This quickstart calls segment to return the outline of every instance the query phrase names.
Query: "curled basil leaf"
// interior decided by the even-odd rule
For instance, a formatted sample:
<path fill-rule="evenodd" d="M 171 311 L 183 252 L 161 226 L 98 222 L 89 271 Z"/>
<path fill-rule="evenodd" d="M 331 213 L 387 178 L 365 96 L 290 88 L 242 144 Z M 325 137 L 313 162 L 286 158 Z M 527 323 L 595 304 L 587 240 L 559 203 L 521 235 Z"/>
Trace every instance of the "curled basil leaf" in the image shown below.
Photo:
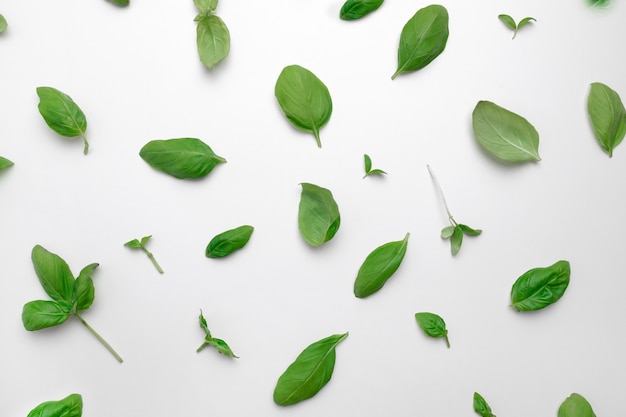
<path fill-rule="evenodd" d="M 8 159 L 5 158 L 0 156 L 0 170 L 7 168 L 14 165 L 14 163 Z"/>
<path fill-rule="evenodd" d="M 331 191 L 325 188 L 309 183 L 301 183 L 302 190 L 299 207 L 298 218 L 298 226 L 300 233 L 306 242 L 313 246 L 319 246 L 332 239 L 337 232 L 340 226 L 340 215 L 338 206 L 334 199 Z"/>
<path fill-rule="evenodd" d="M 478 393 L 474 391 L 473 400 L 474 411 L 482 417 L 496 417 L 492 412 L 491 408 L 484 398 Z"/>
<path fill-rule="evenodd" d="M 205 333 L 205 339 L 201 346 L 195 352 L 199 352 L 203 349 L 208 346 L 214 347 L 219 353 L 225 356 L 234 358 L 238 358 L 229 346 L 224 340 L 212 337 L 211 333 L 208 328 L 207 322 L 203 314 L 200 310 L 199 322 L 200 326 Z"/>
<path fill-rule="evenodd" d="M 200 15 L 196 18 L 197 24 L 197 49 L 201 61 L 207 68 L 211 69 L 228 56 L 230 49 L 230 34 L 228 28 L 219 16 L 210 13 Z"/>
<path fill-rule="evenodd" d="M 518 311 L 525 311 L 542 309 L 556 302 L 561 298 L 569 284 L 570 278 L 570 265 L 568 261 L 561 260 L 548 267 L 538 268 L 531 269 L 518 278 L 512 287 L 511 294 L 512 306 Z"/>
<path fill-rule="evenodd" d="M 587 400 L 581 395 L 576 393 L 572 393 L 560 406 L 558 410 L 558 417 L 596 417 L 596 416 L 591 406 Z"/>
<path fill-rule="evenodd" d="M 340 18 L 343 20 L 355 20 L 359 19 L 376 10 L 381 6 L 384 0 L 347 0 L 342 7 L 340 11 Z"/>
<path fill-rule="evenodd" d="M 70 394 L 69 396 L 57 401 L 50 401 L 42 403 L 29 412 L 28 417 L 81 417 L 82 413 L 83 403 L 81 395 L 77 394 Z"/>
<path fill-rule="evenodd" d="M 425 312 L 415 313 L 415 318 L 419 326 L 424 332 L 427 335 L 434 338 L 444 338 L 445 341 L 448 348 L 450 348 L 450 345 L 448 337 L 448 333 L 445 322 L 439 315 L 433 313 Z"/>
<path fill-rule="evenodd" d="M 248 225 L 244 225 L 234 229 L 228 230 L 217 235 L 209 242 L 205 252 L 206 256 L 210 258 L 220 258 L 229 255 L 233 252 L 242 248 L 247 244 L 253 232 L 254 228 Z"/>
<path fill-rule="evenodd" d="M 606 85 L 595 81 L 591 86 L 587 102 L 588 113 L 593 126 L 595 137 L 602 148 L 611 158 L 613 153 L 614 148 L 620 144 L 626 134 L 626 111 L 618 93 Z"/>
<path fill-rule="evenodd" d="M 140 151 L 141 158 L 154 168 L 180 179 L 197 178 L 206 177 L 219 163 L 226 163 L 225 159 L 215 154 L 211 148 L 199 139 L 193 138 L 177 138 L 179 139 L 155 140 L 151 141 L 144 145 Z"/>
<path fill-rule="evenodd" d="M 404 239 L 400 241 L 389 242 L 380 246 L 371 252 L 366 258 L 359 270 L 354 285 L 354 295 L 359 298 L 364 298 L 371 295 L 381 289 L 386 282 L 395 272 L 399 267 L 405 255 L 408 243 L 409 233 L 407 233 Z"/>

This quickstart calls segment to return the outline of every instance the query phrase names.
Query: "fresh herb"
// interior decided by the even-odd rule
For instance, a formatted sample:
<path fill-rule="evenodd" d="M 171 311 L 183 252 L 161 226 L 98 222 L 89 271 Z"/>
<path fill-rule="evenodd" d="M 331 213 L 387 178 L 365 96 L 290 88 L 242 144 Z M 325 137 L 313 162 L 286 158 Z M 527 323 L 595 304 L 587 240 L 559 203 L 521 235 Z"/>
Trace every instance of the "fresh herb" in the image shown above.
<path fill-rule="evenodd" d="M 89 144 L 85 135 L 87 123 L 84 113 L 68 95 L 52 87 L 37 87 L 36 90 L 40 100 L 38 107 L 39 111 L 47 125 L 58 134 L 62 136 L 71 138 L 76 137 L 82 137 L 84 144 L 83 154 L 88 154 Z"/>
<path fill-rule="evenodd" d="M 601 8 L 606 7 L 610 4 L 610 0 L 588 0 L 589 5 L 593 7 L 597 7 Z"/>
<path fill-rule="evenodd" d="M 506 14 L 501 14 L 497 16 L 501 21 L 505 23 L 510 29 L 514 31 L 512 39 L 515 39 L 517 32 L 524 26 L 528 23 L 532 21 L 536 22 L 536 18 L 529 17 L 523 18 L 520 22 L 516 24 L 513 18 Z"/>
<path fill-rule="evenodd" d="M 142 147 L 139 154 L 141 158 L 154 168 L 180 179 L 197 178 L 206 177 L 218 164 L 227 162 L 224 158 L 215 154 L 209 146 L 199 139 L 193 138 L 179 138 L 177 139 L 155 140 L 149 142 Z"/>
<path fill-rule="evenodd" d="M 0 156 L 0 170 L 7 168 L 14 165 L 14 163 L 8 159 L 5 158 Z"/>
<path fill-rule="evenodd" d="M 399 73 L 416 71 L 425 67 L 442 53 L 445 48 L 449 34 L 448 23 L 449 19 L 447 9 L 440 5 L 429 5 L 417 11 L 415 15 L 406 23 L 402 30 L 398 50 L 398 66 L 396 71 L 391 78 L 394 79 Z"/>
<path fill-rule="evenodd" d="M 613 151 L 622 141 L 626 133 L 626 111 L 619 95 L 619 94 L 606 85 L 598 82 L 591 84 L 587 105 L 588 113 L 593 126 L 595 136 L 602 148 L 612 157 Z"/>
<path fill-rule="evenodd" d="M 576 393 L 572 393 L 560 406 L 558 410 L 558 417 L 596 417 L 596 416 L 591 406 L 587 400 L 581 395 Z"/>
<path fill-rule="evenodd" d="M 424 332 L 427 335 L 434 338 L 443 338 L 445 341 L 448 348 L 450 348 L 450 345 L 448 337 L 448 333 L 445 322 L 439 315 L 427 312 L 421 312 L 415 314 L 415 318 L 419 326 Z"/>
<path fill-rule="evenodd" d="M 128 6 L 130 1 L 131 0 L 108 0 L 112 3 L 118 6 Z"/>
<path fill-rule="evenodd" d="M 206 249 L 206 256 L 210 258 L 220 258 L 229 255 L 233 252 L 242 248 L 247 244 L 253 232 L 254 228 L 248 225 L 244 225 L 234 229 L 228 230 L 215 236 L 209 243 Z"/>
<path fill-rule="evenodd" d="M 221 339 L 215 338 L 212 337 L 207 325 L 207 323 L 203 315 L 202 310 L 200 311 L 199 322 L 200 326 L 205 333 L 205 339 L 201 346 L 195 352 L 199 352 L 207 346 L 211 346 L 215 348 L 221 354 L 230 357 L 235 358 L 239 358 L 233 352 L 227 343 Z"/>
<path fill-rule="evenodd" d="M 194 0 L 195 5 L 200 12 L 194 19 L 197 23 L 197 49 L 201 61 L 207 68 L 211 69 L 228 56 L 230 49 L 230 34 L 228 28 L 220 17 L 214 14 L 218 1 L 216 0 Z"/>
<path fill-rule="evenodd" d="M 359 19 L 376 10 L 381 6 L 384 0 L 347 0 L 342 7 L 340 11 L 340 18 L 343 20 L 355 20 Z"/>
<path fill-rule="evenodd" d="M 364 161 L 365 175 L 362 177 L 364 178 L 371 175 L 380 175 L 387 174 L 386 172 L 380 169 L 372 169 L 372 162 L 370 157 L 366 154 L 364 154 Z"/>
<path fill-rule="evenodd" d="M 318 393 L 328 382 L 331 378 L 333 373 L 336 355 L 335 348 L 341 342 L 348 336 L 348 333 L 333 335 L 318 341 L 305 348 L 296 359 L 285 371 L 279 378 L 276 385 L 273 396 L 275 403 L 282 406 L 291 405 L 312 397 Z"/>
<path fill-rule="evenodd" d="M 152 236 L 148 235 L 141 238 L 142 240 L 134 239 L 125 243 L 124 246 L 131 248 L 137 248 L 142 250 L 148 257 L 159 273 L 163 274 L 164 272 L 163 270 L 156 260 L 154 256 L 145 246 Z"/>
<path fill-rule="evenodd" d="M 70 394 L 69 396 L 57 401 L 50 401 L 42 403 L 29 412 L 28 417 L 81 417 L 82 413 L 83 403 L 81 395 L 77 394 Z"/>
<path fill-rule="evenodd" d="M 556 302 L 561 298 L 569 284 L 570 278 L 570 265 L 568 261 L 561 260 L 548 267 L 531 269 L 518 278 L 512 287 L 511 294 L 512 306 L 518 311 L 525 311 L 542 309 Z"/>
<path fill-rule="evenodd" d="M 0 33 L 2 33 L 7 29 L 8 25 L 7 21 L 6 20 L 2 14 L 0 14 Z"/>
<path fill-rule="evenodd" d="M 473 130 L 476 138 L 481 146 L 496 157 L 508 162 L 516 162 L 537 161 L 541 160 L 538 153 L 539 136 L 535 128 L 524 118 L 489 101 L 479 101 L 473 112 Z"/>
<path fill-rule="evenodd" d="M 63 259 L 36 244 L 32 251 L 32 260 L 36 274 L 43 288 L 52 300 L 39 300 L 26 303 L 23 308 L 22 321 L 26 330 L 34 331 L 62 324 L 71 316 L 76 317 L 107 349 L 121 364 L 123 360 L 117 353 L 92 327 L 88 325 L 79 313 L 89 308 L 94 300 L 95 291 L 91 275 L 98 266 L 97 262 L 90 264 L 83 268 L 75 280 L 68 265 Z"/>
<path fill-rule="evenodd" d="M 464 234 L 470 236 L 479 236 L 483 231 L 479 229 L 475 229 L 463 224 L 457 223 L 450 212 L 442 189 L 433 172 L 428 164 L 427 166 L 428 170 L 440 196 L 444 205 L 451 226 L 444 227 L 441 232 L 441 237 L 444 239 L 450 239 L 452 256 L 456 255 L 459 251 L 461 247 Z"/>
<path fill-rule="evenodd" d="M 354 286 L 354 295 L 359 298 L 364 298 L 369 296 L 381 289 L 386 282 L 395 272 L 401 264 L 406 252 L 410 233 L 407 233 L 404 239 L 400 241 L 389 242 L 380 246 L 375 249 L 368 255 L 358 271 Z"/>
<path fill-rule="evenodd" d="M 314 134 L 318 147 L 322 147 L 318 130 L 329 121 L 332 111 L 332 100 L 327 87 L 317 76 L 307 69 L 297 65 L 291 65 L 284 68 L 278 77 L 275 87 L 275 95 L 281 109 L 292 125 L 299 129 Z"/>
<path fill-rule="evenodd" d="M 306 242 L 313 246 L 319 246 L 333 238 L 340 226 L 340 215 L 337 203 L 336 203 L 330 190 L 310 183 L 301 183 L 302 191 L 299 205 L 298 220 L 298 226 L 300 233 Z"/>
<path fill-rule="evenodd" d="M 483 397 L 478 393 L 474 391 L 473 400 L 474 411 L 482 417 L 497 417 L 493 414 L 489 405 Z"/>

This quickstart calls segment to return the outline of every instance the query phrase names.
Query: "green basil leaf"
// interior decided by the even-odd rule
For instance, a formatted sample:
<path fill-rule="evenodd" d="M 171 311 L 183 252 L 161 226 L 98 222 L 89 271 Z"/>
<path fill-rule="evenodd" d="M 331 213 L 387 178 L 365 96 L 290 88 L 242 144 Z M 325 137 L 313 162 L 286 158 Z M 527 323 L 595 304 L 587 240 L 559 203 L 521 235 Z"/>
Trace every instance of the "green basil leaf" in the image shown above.
<path fill-rule="evenodd" d="M 359 19 L 372 12 L 378 9 L 382 4 L 384 0 L 347 0 L 342 7 L 340 11 L 340 18 L 343 20 L 355 20 Z"/>
<path fill-rule="evenodd" d="M 444 338 L 448 348 L 450 347 L 449 340 L 447 336 L 448 333 L 445 322 L 439 315 L 427 312 L 421 312 L 415 314 L 415 318 L 420 328 L 429 336 L 435 338 Z"/>
<path fill-rule="evenodd" d="M 281 109 L 292 125 L 299 129 L 313 134 L 317 142 L 318 147 L 322 147 L 318 130 L 329 121 L 332 111 L 332 100 L 328 89 L 318 77 L 307 69 L 297 65 L 291 65 L 284 68 L 278 77 L 275 87 L 275 95 Z"/>
<path fill-rule="evenodd" d="M 402 241 L 389 242 L 378 247 L 368 255 L 359 270 L 354 285 L 354 295 L 359 298 L 364 298 L 371 295 L 381 289 L 386 282 L 395 272 L 399 267 L 405 255 L 408 243 L 409 233 L 407 233 Z"/>
<path fill-rule="evenodd" d="M 11 161 L 3 157 L 0 157 L 0 170 L 14 165 L 15 164 Z"/>
<path fill-rule="evenodd" d="M 455 226 L 446 226 L 448 227 L 444 227 L 441 232 L 441 236 L 443 239 L 447 239 L 451 237 L 452 236 L 455 229 Z"/>
<path fill-rule="evenodd" d="M 538 155 L 539 136 L 534 127 L 524 118 L 489 101 L 479 101 L 473 112 L 473 130 L 476 138 L 481 146 L 496 157 L 508 162 L 540 161 L 539 153 Z"/>
<path fill-rule="evenodd" d="M 0 33 L 4 32 L 7 28 L 8 26 L 8 24 L 6 20 L 2 14 L 0 14 Z"/>
<path fill-rule="evenodd" d="M 200 310 L 199 322 L 200 326 L 203 330 L 205 333 L 207 339 L 211 339 L 212 337 L 209 329 L 208 328 L 207 322 L 204 316 L 203 315 L 202 310 Z"/>
<path fill-rule="evenodd" d="M 242 248 L 247 244 L 253 232 L 254 228 L 248 225 L 244 225 L 234 229 L 228 230 L 215 236 L 209 243 L 206 249 L 206 256 L 210 258 L 220 258 L 229 255 L 233 252 Z"/>
<path fill-rule="evenodd" d="M 531 269 L 518 278 L 512 287 L 511 294 L 512 306 L 519 311 L 539 310 L 558 301 L 564 293 L 569 283 L 570 277 L 570 265 L 568 261 L 561 260 L 548 267 Z"/>
<path fill-rule="evenodd" d="M 228 28 L 220 17 L 212 14 L 208 14 L 200 17 L 197 21 L 197 49 L 201 61 L 207 68 L 212 69 L 217 64 L 223 60 L 228 56 L 230 48 L 230 34 Z"/>
<path fill-rule="evenodd" d="M 459 224 L 460 229 L 467 235 L 472 236 L 477 236 L 481 234 L 482 232 L 482 230 L 478 229 L 474 229 L 468 226 L 463 224 Z"/>
<path fill-rule="evenodd" d="M 335 348 L 341 342 L 348 336 L 348 332 L 343 334 L 337 334 L 320 340 L 310 345 L 302 351 L 296 359 L 285 371 L 279 378 L 276 385 L 273 396 L 275 403 L 282 406 L 291 405 L 312 397 L 318 393 L 328 382 L 331 378 L 333 373 L 336 355 Z"/>
<path fill-rule="evenodd" d="M 388 174 L 384 171 L 380 169 L 374 169 L 370 171 L 369 171 L 367 175 L 365 176 L 380 175 L 384 175 Z"/>
<path fill-rule="evenodd" d="M 95 289 L 91 275 L 98 266 L 98 263 L 93 263 L 83 268 L 80 272 L 74 283 L 74 288 L 76 304 L 76 309 L 79 311 L 87 310 L 93 302 L 95 295 Z"/>
<path fill-rule="evenodd" d="M 206 341 L 211 346 L 217 349 L 218 352 L 223 355 L 228 357 L 239 358 L 239 357 L 234 354 L 232 350 L 226 342 L 221 339 L 216 338 L 212 338 Z"/>
<path fill-rule="evenodd" d="M 24 328 L 29 331 L 34 331 L 62 324 L 64 322 L 69 318 L 69 311 L 67 307 L 54 301 L 46 300 L 37 300 L 35 301 L 30 301 L 23 306 L 22 316 L 22 320 Z"/>
<path fill-rule="evenodd" d="M 463 231 L 458 224 L 457 226 L 455 226 L 452 234 L 450 238 L 451 247 L 451 251 L 452 255 L 456 255 L 459 251 L 461 247 L 463 239 Z"/>
<path fill-rule="evenodd" d="M 82 417 L 82 412 L 83 404 L 81 395 L 77 394 L 72 394 L 61 400 L 45 402 L 39 405 L 29 413 L 27 417 Z"/>
<path fill-rule="evenodd" d="M 370 157 L 366 154 L 364 154 L 364 166 L 366 175 L 371 171 L 372 167 L 372 162 Z"/>
<path fill-rule="evenodd" d="M 619 95 L 619 94 L 606 85 L 598 82 L 591 83 L 591 88 L 588 97 L 587 107 L 589 116 L 593 126 L 595 136 L 601 147 L 612 157 L 613 151 L 622 141 L 626 133 L 626 111 Z"/>
<path fill-rule="evenodd" d="M 519 22 L 517 26 L 517 30 L 521 29 L 524 26 L 528 23 L 532 21 L 535 21 L 536 23 L 536 19 L 531 17 L 527 17 L 525 18 L 524 18 Z"/>
<path fill-rule="evenodd" d="M 154 140 L 147 143 L 140 151 L 141 158 L 154 168 L 168 174 L 180 179 L 195 178 L 206 177 L 219 163 L 226 163 L 225 159 L 215 154 L 209 146 L 200 140 L 195 138 L 177 138 L 179 139 Z"/>
<path fill-rule="evenodd" d="M 399 74 L 405 72 L 416 71 L 426 66 L 442 53 L 445 48 L 449 34 L 448 23 L 449 18 L 447 10 L 444 6 L 434 4 L 425 7 L 417 11 L 415 15 L 405 24 L 401 33 L 400 41 L 398 51 L 398 66 L 396 71 L 391 78 L 394 79 Z"/>
<path fill-rule="evenodd" d="M 218 0 L 194 0 L 194 4 L 199 11 L 204 14 L 213 12 L 216 8 L 217 6 Z"/>
<path fill-rule="evenodd" d="M 38 107 L 39 111 L 47 125 L 58 134 L 65 137 L 82 137 L 84 144 L 84 154 L 88 154 L 89 145 L 86 139 L 85 134 L 87 123 L 84 113 L 68 95 L 52 87 L 37 87 L 36 90 L 40 100 Z"/>
<path fill-rule="evenodd" d="M 489 405 L 483 397 L 478 393 L 474 391 L 473 401 L 474 411 L 482 417 L 497 417 L 493 414 Z"/>
<path fill-rule="evenodd" d="M 131 0 L 108 0 L 112 3 L 118 6 L 128 6 L 130 1 Z"/>
<path fill-rule="evenodd" d="M 146 245 L 149 240 L 151 239 L 152 235 L 148 235 L 141 238 L 141 240 L 140 245 L 142 246 Z"/>
<path fill-rule="evenodd" d="M 57 255 L 48 251 L 39 245 L 37 245 L 33 248 L 31 256 L 36 274 L 45 292 L 55 301 L 71 305 L 74 303 L 74 278 L 69 267 L 65 261 Z"/>
<path fill-rule="evenodd" d="M 340 226 L 340 215 L 337 203 L 336 203 L 330 190 L 313 184 L 305 183 L 301 183 L 302 189 L 299 206 L 298 219 L 298 227 L 301 234 L 305 241 L 313 246 L 319 246 L 333 238 Z"/>
<path fill-rule="evenodd" d="M 596 416 L 591 406 L 587 400 L 582 396 L 576 393 L 572 393 L 560 406 L 558 410 L 558 417 L 596 417 Z"/>
<path fill-rule="evenodd" d="M 501 14 L 497 17 L 503 22 L 512 30 L 516 30 L 517 28 L 517 26 L 514 20 L 511 16 L 505 14 Z"/>
<path fill-rule="evenodd" d="M 125 243 L 124 242 L 124 246 L 132 248 L 141 248 L 141 244 L 138 239 L 134 239 Z"/>

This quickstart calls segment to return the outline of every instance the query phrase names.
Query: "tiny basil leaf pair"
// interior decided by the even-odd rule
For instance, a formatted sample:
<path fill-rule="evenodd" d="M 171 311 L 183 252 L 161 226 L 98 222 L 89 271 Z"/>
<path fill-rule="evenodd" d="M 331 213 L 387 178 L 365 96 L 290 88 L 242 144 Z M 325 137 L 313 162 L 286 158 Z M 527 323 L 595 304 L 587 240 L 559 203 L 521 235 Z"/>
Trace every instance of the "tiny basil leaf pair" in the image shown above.
<path fill-rule="evenodd" d="M 419 326 L 424 332 L 427 335 L 434 338 L 443 338 L 448 348 L 450 348 L 450 345 L 448 337 L 448 333 L 445 322 L 439 315 L 433 313 L 427 312 L 420 312 L 415 314 L 416 321 Z"/>
<path fill-rule="evenodd" d="M 0 156 L 0 170 L 7 168 L 14 165 L 14 163 L 8 159 L 5 158 Z"/>
<path fill-rule="evenodd" d="M 319 246 L 333 238 L 337 232 L 340 226 L 340 215 L 337 203 L 336 203 L 330 190 L 310 183 L 301 183 L 302 190 L 300 199 L 298 215 L 298 227 L 301 235 L 307 243 L 313 246 Z"/>
<path fill-rule="evenodd" d="M 148 235 L 141 238 L 142 240 L 134 239 L 125 243 L 124 246 L 131 248 L 140 249 L 148 256 L 152 263 L 159 273 L 163 274 L 164 272 L 163 270 L 156 260 L 154 256 L 145 246 L 152 236 Z"/>
<path fill-rule="evenodd" d="M 89 148 L 89 144 L 85 136 L 87 125 L 86 117 L 82 111 L 70 96 L 52 87 L 37 87 L 36 90 L 40 100 L 38 107 L 39 112 L 48 126 L 57 133 L 62 136 L 71 138 L 76 137 L 82 137 L 84 144 L 83 154 L 87 155 Z"/>
<path fill-rule="evenodd" d="M 511 306 L 518 311 L 526 311 L 542 309 L 558 301 L 563 295 L 569 284 L 570 278 L 570 265 L 568 261 L 561 260 L 548 267 L 536 268 L 529 270 L 519 277 L 513 285 L 511 291 Z"/>
<path fill-rule="evenodd" d="M 194 4 L 198 8 L 199 13 L 194 20 L 197 22 L 197 49 L 201 61 L 208 69 L 212 69 L 220 62 L 228 56 L 230 49 L 230 33 L 227 27 L 221 18 L 214 14 L 218 1 L 216 0 L 194 0 Z"/>
<path fill-rule="evenodd" d="M 83 403 L 81 395 L 77 394 L 70 394 L 69 396 L 57 401 L 48 401 L 40 404 L 32 410 L 29 413 L 27 417 L 81 417 L 82 415 Z"/>
<path fill-rule="evenodd" d="M 365 178 L 368 176 L 375 175 L 385 175 L 388 174 L 384 171 L 380 169 L 372 169 L 372 162 L 370 157 L 366 154 L 364 154 L 364 163 L 365 175 L 362 177 Z"/>
<path fill-rule="evenodd" d="M 478 393 L 474 391 L 473 399 L 473 403 L 474 411 L 482 417 L 496 417 L 492 412 L 491 408 L 484 398 Z"/>
<path fill-rule="evenodd" d="M 587 102 L 587 109 L 593 128 L 596 139 L 604 151 L 612 158 L 614 148 L 620 144 L 626 134 L 626 111 L 618 93 L 606 85 L 595 81 L 591 86 Z"/>
<path fill-rule="evenodd" d="M 501 21 L 505 23 L 510 29 L 514 31 L 512 39 L 515 39 L 517 32 L 524 26 L 528 23 L 532 21 L 536 21 L 536 19 L 531 17 L 527 17 L 523 19 L 517 24 L 512 17 L 506 14 L 500 14 L 498 17 Z"/>
<path fill-rule="evenodd" d="M 205 177 L 219 164 L 227 162 L 226 160 L 214 153 L 212 149 L 205 143 L 199 139 L 195 138 L 176 138 L 178 139 L 152 140 L 142 147 L 139 154 L 141 158 L 154 168 L 179 179 L 193 179 Z"/>
<path fill-rule="evenodd" d="M 208 328 L 207 322 L 200 310 L 199 322 L 200 326 L 205 333 L 205 339 L 201 346 L 195 352 L 199 352 L 207 346 L 211 346 L 215 348 L 219 353 L 225 356 L 235 358 L 239 358 L 233 352 L 227 343 L 221 339 L 216 338 L 212 337 L 211 333 Z"/>
<path fill-rule="evenodd" d="M 378 9 L 382 4 L 385 0 L 347 0 L 342 7 L 340 11 L 340 19 L 345 20 L 355 20 L 360 19 L 370 13 Z"/>
<path fill-rule="evenodd" d="M 254 230 L 253 226 L 244 225 L 234 229 L 228 230 L 217 235 L 209 242 L 205 252 L 206 256 L 210 258 L 219 258 L 227 256 L 233 252 L 242 248 L 247 244 Z"/>
<path fill-rule="evenodd" d="M 572 393 L 560 406 L 558 410 L 558 417 L 596 417 L 596 416 L 591 406 L 587 400 L 581 395 L 576 393 Z"/>
<path fill-rule="evenodd" d="M 404 239 L 400 241 L 389 242 L 380 246 L 374 250 L 368 255 L 358 271 L 356 279 L 354 283 L 354 295 L 358 298 L 364 298 L 369 296 L 380 290 L 391 276 L 394 274 L 401 264 L 406 252 L 410 233 L 407 233 Z"/>

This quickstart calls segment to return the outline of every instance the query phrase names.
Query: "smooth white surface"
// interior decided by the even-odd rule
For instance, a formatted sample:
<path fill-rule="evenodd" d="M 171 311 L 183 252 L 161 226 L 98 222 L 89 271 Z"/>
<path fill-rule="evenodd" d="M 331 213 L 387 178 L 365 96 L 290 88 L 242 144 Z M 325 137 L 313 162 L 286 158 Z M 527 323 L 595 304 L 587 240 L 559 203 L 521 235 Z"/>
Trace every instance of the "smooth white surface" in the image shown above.
<path fill-rule="evenodd" d="M 443 2 L 451 17 L 447 49 L 425 69 L 389 80 L 396 68 L 397 45 L 403 24 L 426 3 L 389 1 L 362 21 L 344 22 L 337 17 L 342 1 L 220 1 L 217 11 L 229 27 L 232 39 L 231 55 L 210 73 L 197 59 L 193 1 L 132 0 L 129 8 L 117 8 L 102 0 L 20 1 L 0 3 L 10 28 L 0 38 L 0 154 L 16 163 L 0 174 L 2 203 L 0 250 L 0 416 L 24 416 L 39 403 L 76 392 L 84 395 L 84 416 L 338 416 L 473 416 L 472 392 L 481 392 L 498 416 L 556 415 L 557 406 L 573 391 L 587 397 L 599 417 L 625 415 L 624 305 L 624 223 L 626 148 L 617 147 L 611 160 L 596 143 L 585 111 L 589 83 L 602 81 L 626 97 L 622 40 L 626 38 L 626 4 L 617 1 L 606 11 L 589 8 L 584 1 Z M 38 243 L 63 257 L 75 273 L 93 261 L 101 264 L 94 276 L 97 299 L 84 317 L 126 360 L 121 366 L 76 320 L 52 329 L 28 333 L 19 319 L 24 302 L 45 297 L 33 270 L 29 251 Z M 539 131 L 542 162 L 513 166 L 496 162 L 478 147 L 471 131 L 471 113 L 478 100 L 490 100 L 527 118 Z M 313 136 L 295 130 L 283 117 L 273 95 L 274 83 L 283 66 L 297 63 L 313 71 L 330 89 L 335 109 L 329 123 L 321 131 L 322 149 L 317 149 Z M 275 405 L 271 397 L 277 378 L 307 345 L 330 334 L 351 333 L 338 348 L 334 378 L 316 397 L 286 409 Z M 157 172 L 140 159 L 137 152 L 149 140 L 191 136 L 202 139 L 228 161 L 201 181 L 181 181 Z M 561 301 L 542 311 L 522 315 L 508 307 L 511 284 L 527 269 L 550 265 L 561 258 L 572 262 L 571 284 Z M 308 247 L 296 230 L 300 181 L 331 188 L 342 214 L 342 226 L 334 239 L 319 249 Z M 83 157 L 81 141 L 64 139 L 47 128 L 37 110 L 36 86 L 50 85 L 70 95 L 87 115 L 90 154 Z M 402 239 L 407 231 L 411 235 L 404 264 L 379 293 L 360 301 L 351 289 L 359 266 L 371 250 L 385 242 Z M 425 165 L 434 168 L 456 220 L 484 230 L 482 236 L 467 239 L 455 258 L 438 233 L 448 222 Z M 245 223 L 256 227 L 248 246 L 225 260 L 206 259 L 203 250 L 213 235 Z M 446 320 L 452 347 L 423 335 L 412 316 L 419 311 L 437 312 Z M 202 307 L 213 335 L 225 339 L 241 359 L 231 360 L 208 349 L 195 354 L 204 337 L 196 319 Z M 160 276 L 142 253 L 123 247 L 123 242 L 152 233 L 150 248 L 166 272 Z M 517 34 L 516 40 L 496 15 L 537 18 Z M 388 177 L 363 179 L 362 154 L 370 154 L 374 167 L 389 171 Z"/>

